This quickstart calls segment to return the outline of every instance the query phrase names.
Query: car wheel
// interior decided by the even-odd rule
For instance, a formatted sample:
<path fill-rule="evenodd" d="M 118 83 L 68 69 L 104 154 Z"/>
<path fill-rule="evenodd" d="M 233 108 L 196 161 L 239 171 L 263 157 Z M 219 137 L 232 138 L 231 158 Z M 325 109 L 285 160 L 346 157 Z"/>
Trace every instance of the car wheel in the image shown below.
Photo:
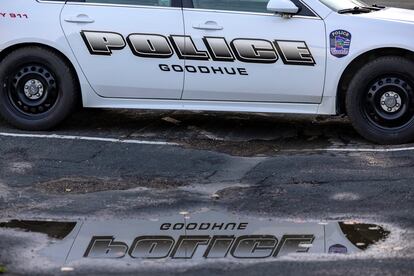
<path fill-rule="evenodd" d="M 414 141 L 414 62 L 405 58 L 396 56 L 387 56 L 378 58 L 368 63 L 359 70 L 351 81 L 349 87 L 346 97 L 346 106 L 348 115 L 354 127 L 362 136 L 371 141 L 381 144 L 400 144 Z"/>
<path fill-rule="evenodd" d="M 78 98 L 78 85 L 73 73 L 69 66 L 54 52 L 41 47 L 34 46 L 17 49 L 6 56 L 0 64 L 0 81 L 2 89 L 0 92 L 0 113 L 9 123 L 21 129 L 30 130 L 47 130 L 54 127 L 68 117 L 76 106 Z"/>

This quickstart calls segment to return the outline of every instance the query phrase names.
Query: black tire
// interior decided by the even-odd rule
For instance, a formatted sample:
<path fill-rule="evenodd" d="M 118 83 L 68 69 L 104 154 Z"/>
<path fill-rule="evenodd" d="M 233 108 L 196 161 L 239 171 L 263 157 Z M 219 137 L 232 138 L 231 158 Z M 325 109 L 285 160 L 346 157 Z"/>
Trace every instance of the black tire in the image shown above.
<path fill-rule="evenodd" d="M 348 115 L 355 129 L 365 138 L 373 142 L 381 144 L 400 144 L 414 142 L 414 62 L 408 59 L 397 56 L 384 56 L 369 62 L 360 69 L 355 75 L 351 81 L 346 96 L 346 107 Z"/>
<path fill-rule="evenodd" d="M 17 49 L 6 56 L 0 64 L 0 82 L 2 89 L 0 92 L 0 114 L 11 124 L 18 128 L 26 130 L 48 130 L 53 128 L 69 116 L 77 105 L 79 93 L 78 84 L 73 72 L 63 59 L 54 52 L 45 48 L 35 46 L 31 46 Z"/>

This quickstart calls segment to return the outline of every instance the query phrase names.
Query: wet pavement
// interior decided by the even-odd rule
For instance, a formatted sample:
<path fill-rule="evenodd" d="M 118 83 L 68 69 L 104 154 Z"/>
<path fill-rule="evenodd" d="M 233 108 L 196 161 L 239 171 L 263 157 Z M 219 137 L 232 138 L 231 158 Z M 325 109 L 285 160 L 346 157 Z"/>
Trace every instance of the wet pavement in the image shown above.
<path fill-rule="evenodd" d="M 13 272 L 42 274 L 108 272 L 127 274 L 136 271 L 158 274 L 239 274 L 269 273 L 277 269 L 283 274 L 342 274 L 350 272 L 367 271 L 374 274 L 381 271 L 403 275 L 413 270 L 414 247 L 412 243 L 414 226 L 413 157 L 414 148 L 410 145 L 387 147 L 378 146 L 365 141 L 354 132 L 346 118 L 216 113 L 85 110 L 78 113 L 54 132 L 29 133 L 15 130 L 1 122 L 0 131 L 0 205 L 3 223 L 14 220 L 50 220 L 103 225 L 94 228 L 79 242 L 65 240 L 63 249 L 54 249 L 54 255 L 60 256 L 60 262 L 51 261 L 47 252 L 49 246 L 61 244 L 46 234 L 8 229 L 0 231 L 0 258 L 7 269 Z M 339 220 L 378 225 L 390 233 L 387 238 L 360 254 L 327 254 L 327 245 L 323 251 L 288 258 L 240 259 L 230 258 L 204 262 L 201 258 L 178 262 L 170 257 L 159 261 L 139 260 L 129 257 L 122 259 L 81 259 L 79 254 L 87 249 L 93 236 L 114 236 L 114 242 L 134 243 L 131 235 L 158 236 L 157 227 L 146 228 L 149 224 L 183 223 L 182 211 L 214 223 L 229 221 L 234 217 L 252 227 L 244 235 L 276 235 L 279 241 L 284 235 L 304 233 L 295 223 L 308 223 L 316 225 L 337 224 Z M 289 231 L 277 232 L 281 223 L 293 223 Z M 70 259 L 70 250 L 75 244 L 79 248 L 76 258 Z M 261 224 L 259 217 L 271 224 L 259 232 Z M 196 234 L 213 236 L 219 234 L 205 231 Z M 346 242 L 341 241 L 335 250 L 340 251 Z M 220 214 L 217 219 L 210 216 L 211 212 Z M 237 236 L 237 232 L 224 234 Z M 198 255 L 205 251 L 201 246 Z"/>
<path fill-rule="evenodd" d="M 364 274 L 409 275 L 414 273 L 414 172 L 414 144 L 389 147 L 374 145 L 363 139 L 355 132 L 346 118 L 333 117 L 197 112 L 102 110 L 82 110 L 53 132 L 21 132 L 0 121 L 0 274 L 4 269 L 13 274 L 128 274 L 136 272 L 157 275 L 221 275 L 225 273 L 231 275 L 325 275 Z M 178 248 L 180 237 L 198 237 L 197 251 L 193 247 Z M 157 242 L 138 242 L 137 237 L 163 237 L 160 242 L 165 247 L 157 247 Z M 205 258 L 204 254 L 218 255 L 223 258 Z M 145 254 L 160 254 L 156 260 Z M 238 238 L 251 237 L 244 243 Z M 237 251 L 237 244 L 246 250 Z"/>

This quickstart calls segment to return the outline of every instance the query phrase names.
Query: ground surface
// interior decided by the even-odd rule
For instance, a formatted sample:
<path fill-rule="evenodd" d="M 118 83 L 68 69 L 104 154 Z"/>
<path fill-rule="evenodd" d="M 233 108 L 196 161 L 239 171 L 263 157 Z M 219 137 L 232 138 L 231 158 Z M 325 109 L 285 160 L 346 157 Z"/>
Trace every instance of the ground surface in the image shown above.
<path fill-rule="evenodd" d="M 102 110 L 85 110 L 78 113 L 55 131 L 48 133 L 30 133 L 17 131 L 0 120 L 0 220 L 21 219 L 101 220 L 128 219 L 175 214 L 183 210 L 191 212 L 204 209 L 223 210 L 240 215 L 316 221 L 354 219 L 385 224 L 397 233 L 394 247 L 369 258 L 344 258 L 336 260 L 287 261 L 259 263 L 226 263 L 222 265 L 204 264 L 174 268 L 140 266 L 139 271 L 157 274 L 218 275 L 224 272 L 234 275 L 265 275 L 278 273 L 282 275 L 314 274 L 319 275 L 370 274 L 405 275 L 414 274 L 414 172 L 414 144 L 391 148 L 375 146 L 359 137 L 345 118 L 229 114 L 217 113 L 115 111 Z M 41 237 L 35 243 L 28 237 L 0 231 L 0 273 L 3 265 L 12 273 L 58 273 L 55 267 L 42 266 L 41 259 L 34 265 L 29 260 L 36 254 L 31 251 L 31 244 L 41 243 Z M 113 272 L 131 272 L 134 266 L 90 266 L 86 264 L 77 268 L 76 272 L 102 273 Z M 414 7 L 412 1 L 380 1 L 408 7 Z M 61 136 L 36 137 L 32 135 L 55 135 Z"/>

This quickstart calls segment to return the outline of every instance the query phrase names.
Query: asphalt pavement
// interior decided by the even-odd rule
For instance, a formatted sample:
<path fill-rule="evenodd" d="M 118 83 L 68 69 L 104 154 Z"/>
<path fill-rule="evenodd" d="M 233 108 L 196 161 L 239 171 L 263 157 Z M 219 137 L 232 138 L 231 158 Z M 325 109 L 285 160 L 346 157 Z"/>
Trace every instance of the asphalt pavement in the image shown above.
<path fill-rule="evenodd" d="M 129 274 L 138 272 L 143 274 L 194 275 L 319 275 L 409 275 L 414 273 L 414 144 L 389 147 L 374 145 L 360 137 L 353 129 L 346 117 L 299 116 L 198 112 L 103 110 L 86 109 L 78 112 L 53 132 L 26 132 L 17 130 L 0 120 L 0 221 L 21 220 L 96 222 L 102 222 L 114 232 L 129 230 L 133 232 L 136 220 L 161 221 L 169 217 L 199 215 L 214 213 L 208 219 L 229 220 L 236 218 L 254 224 L 254 219 L 325 224 L 340 221 L 354 221 L 381 225 L 391 234 L 378 245 L 356 255 L 333 256 L 326 254 L 315 254 L 278 260 L 248 260 L 180 262 L 170 259 L 164 262 L 139 262 L 132 258 L 125 261 L 116 259 L 94 260 L 71 260 L 65 257 L 62 263 L 50 261 L 42 252 L 58 241 L 45 235 L 0 228 L 0 268 L 14 274 Z M 385 1 L 394 5 L 414 7 L 412 1 Z M 117 221 L 124 221 L 123 227 L 117 225 Z M 67 250 L 74 250 L 73 243 Z"/>

